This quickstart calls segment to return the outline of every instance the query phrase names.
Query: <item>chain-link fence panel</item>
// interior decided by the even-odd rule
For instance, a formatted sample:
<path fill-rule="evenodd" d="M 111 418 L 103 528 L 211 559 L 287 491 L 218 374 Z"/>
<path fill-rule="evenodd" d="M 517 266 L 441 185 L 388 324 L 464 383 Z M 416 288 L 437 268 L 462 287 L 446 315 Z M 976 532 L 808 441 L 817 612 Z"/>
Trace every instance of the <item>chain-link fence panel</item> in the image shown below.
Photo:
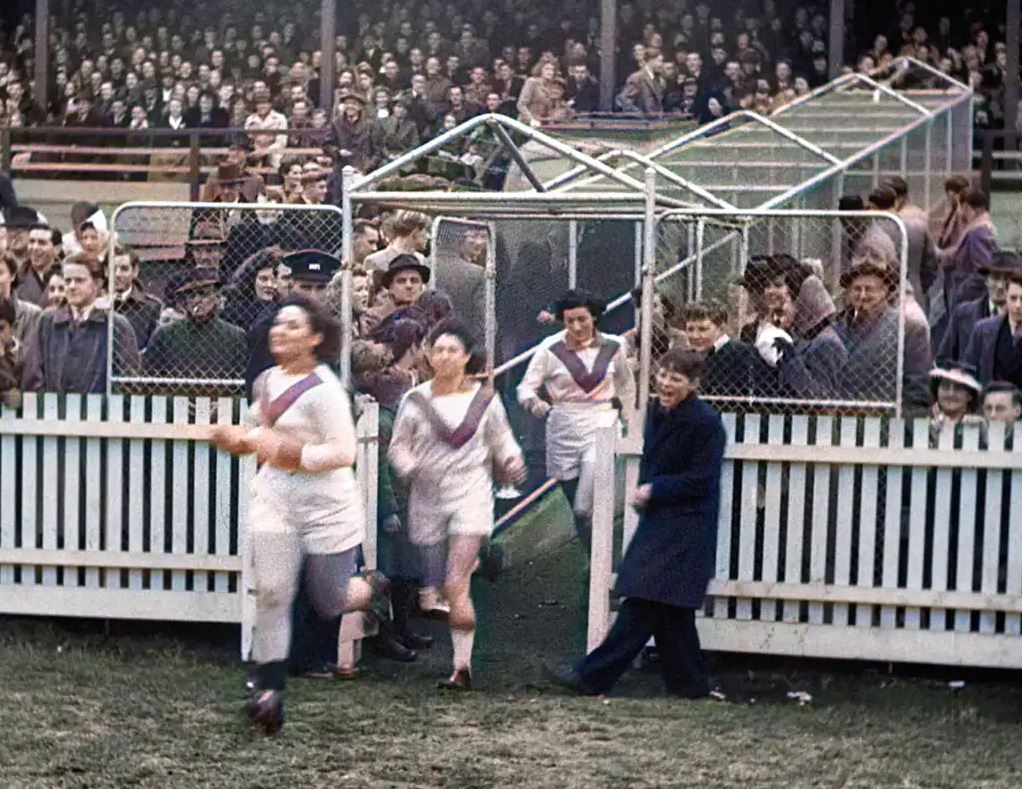
<path fill-rule="evenodd" d="M 929 401 L 927 374 L 933 363 L 927 312 L 906 284 L 921 278 L 925 285 L 935 274 L 932 259 L 921 257 L 922 269 L 915 268 L 905 223 L 890 214 L 862 212 L 788 212 L 753 214 L 670 212 L 658 222 L 656 278 L 651 356 L 654 362 L 671 347 L 686 347 L 707 355 L 701 393 L 728 411 L 774 413 L 891 413 L 925 409 Z"/>
<path fill-rule="evenodd" d="M 314 250 L 336 255 L 342 243 L 342 214 L 333 206 L 256 205 L 201 203 L 128 203 L 114 211 L 109 275 L 116 309 L 111 319 L 108 370 L 111 391 L 152 394 L 231 395 L 243 393 L 250 353 L 249 334 L 257 326 L 270 320 L 274 305 L 294 287 L 290 269 L 280 261 L 293 251 Z M 318 287 L 327 288 L 330 273 L 325 271 Z M 138 352 L 125 352 L 129 340 Z"/>

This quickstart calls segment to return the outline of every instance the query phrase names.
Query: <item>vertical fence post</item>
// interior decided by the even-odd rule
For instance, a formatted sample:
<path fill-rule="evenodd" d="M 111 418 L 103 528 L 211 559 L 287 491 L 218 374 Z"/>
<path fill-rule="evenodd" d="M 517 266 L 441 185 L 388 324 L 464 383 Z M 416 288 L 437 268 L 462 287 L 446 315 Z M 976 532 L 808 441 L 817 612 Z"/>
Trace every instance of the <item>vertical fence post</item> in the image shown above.
<path fill-rule="evenodd" d="M 928 217 L 931 207 L 932 169 L 931 160 L 933 151 L 932 146 L 934 120 L 932 117 L 927 123 L 925 129 L 924 160 L 924 202 L 923 207 Z"/>
<path fill-rule="evenodd" d="M 633 420 L 632 427 L 637 429 L 641 422 L 641 415 L 645 413 L 649 398 L 652 357 L 652 333 L 656 259 L 656 171 L 650 166 L 645 172 L 645 197 L 643 263 L 641 274 L 640 363 L 639 397 L 637 418 Z"/>
<path fill-rule="evenodd" d="M 613 566 L 614 520 L 616 483 L 615 476 L 615 450 L 616 430 L 612 427 L 601 427 L 596 434 L 596 459 L 594 471 L 594 489 L 589 588 L 589 610 L 587 634 L 587 652 L 592 650 L 602 642 L 609 628 L 610 608 L 610 590 Z"/>
<path fill-rule="evenodd" d="M 994 133 L 989 130 L 983 131 L 983 141 L 980 180 L 981 179 L 980 189 L 987 195 L 988 199 L 991 193 L 992 185 L 993 155 L 993 147 Z"/>
<path fill-rule="evenodd" d="M 355 175 L 355 169 L 349 165 L 342 169 L 342 274 L 341 307 L 342 334 L 340 368 L 342 384 L 347 388 L 351 385 L 352 314 L 352 276 L 353 238 L 353 203 L 351 197 L 351 190 Z"/>
<path fill-rule="evenodd" d="M 696 255 L 694 271 L 695 273 L 695 293 L 696 299 L 702 300 L 702 274 L 703 256 L 705 232 L 705 220 L 702 216 L 697 219 L 696 236 Z"/>
<path fill-rule="evenodd" d="M 643 223 L 637 221 L 634 225 L 633 264 L 634 269 L 633 280 L 633 288 L 638 288 L 642 285 L 643 246 L 644 236 Z M 640 316 L 640 311 L 639 307 L 635 307 L 633 314 L 635 322 L 638 323 Z"/>
<path fill-rule="evenodd" d="M 11 149 L 12 139 L 11 129 L 7 126 L 0 129 L 0 171 L 1 171 L 11 176 L 12 153 Z"/>
<path fill-rule="evenodd" d="M 189 149 L 188 158 L 190 197 L 189 199 L 194 202 L 199 200 L 200 192 L 201 170 L 201 153 L 199 135 L 194 131 L 189 132 Z"/>
<path fill-rule="evenodd" d="M 569 221 L 568 256 L 568 285 L 569 289 L 575 289 L 577 281 L 577 264 L 578 242 L 578 221 L 573 219 Z"/>
<path fill-rule="evenodd" d="M 494 378 L 497 324 L 496 317 L 496 245 L 497 237 L 495 223 L 487 223 L 488 240 L 485 267 L 485 337 L 486 371 L 489 384 L 492 388 L 495 383 Z"/>

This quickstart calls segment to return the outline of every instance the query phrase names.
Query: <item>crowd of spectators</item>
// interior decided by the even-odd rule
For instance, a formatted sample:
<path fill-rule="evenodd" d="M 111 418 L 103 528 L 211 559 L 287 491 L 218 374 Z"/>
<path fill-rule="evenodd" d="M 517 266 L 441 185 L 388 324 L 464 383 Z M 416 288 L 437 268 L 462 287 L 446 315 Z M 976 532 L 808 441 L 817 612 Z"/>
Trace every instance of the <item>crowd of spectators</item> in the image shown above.
<path fill-rule="evenodd" d="M 34 28 L 28 15 L 0 33 L 0 127 L 38 125 L 135 129 L 247 128 L 253 131 L 251 159 L 278 167 L 286 148 L 323 148 L 337 164 L 352 164 L 365 171 L 482 111 L 500 112 L 537 125 L 597 111 L 626 111 L 652 117 L 684 113 L 704 122 L 743 107 L 766 113 L 827 81 L 828 4 L 806 0 L 751 0 L 719 6 L 700 0 L 623 0 L 619 5 L 616 69 L 619 81 L 613 106 L 602 106 L 596 76 L 599 69 L 599 3 L 563 0 L 555 12 L 536 0 L 511 0 L 486 6 L 469 0 L 418 3 L 361 1 L 343 4 L 336 54 L 338 97 L 333 106 L 320 106 L 320 54 L 316 21 L 318 0 L 297 0 L 276 12 L 227 0 L 204 6 L 175 2 L 139 4 L 66 0 L 55 9 L 49 101 L 42 107 L 33 95 Z M 870 32 L 849 43 L 856 70 L 884 69 L 896 56 L 911 55 L 973 86 L 979 93 L 975 118 L 982 127 L 1002 123 L 1005 58 L 1003 34 L 983 3 L 960 6 L 938 3 L 899 2 L 885 10 L 886 26 L 860 14 L 858 27 Z M 449 151 L 455 160 L 470 152 Z"/>

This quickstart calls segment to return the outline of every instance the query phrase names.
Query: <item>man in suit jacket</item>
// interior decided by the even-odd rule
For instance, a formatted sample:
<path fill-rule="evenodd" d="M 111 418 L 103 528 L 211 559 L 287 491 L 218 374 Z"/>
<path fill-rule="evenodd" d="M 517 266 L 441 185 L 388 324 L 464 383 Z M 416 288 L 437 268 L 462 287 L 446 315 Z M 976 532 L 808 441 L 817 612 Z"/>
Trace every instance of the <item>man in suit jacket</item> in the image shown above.
<path fill-rule="evenodd" d="M 443 292 L 450 298 L 456 316 L 476 337 L 483 338 L 485 333 L 485 307 L 486 277 L 485 270 L 488 239 L 488 232 L 483 228 L 468 230 L 459 244 L 458 256 L 450 255 L 437 260 L 434 281 L 436 290 Z"/>
<path fill-rule="evenodd" d="M 992 381 L 1005 381 L 1022 389 L 1022 273 L 1012 273 L 1009 277 L 1004 315 L 983 319 L 976 326 L 964 358 L 977 370 L 979 379 L 984 385 Z"/>
<path fill-rule="evenodd" d="M 566 97 L 576 113 L 592 113 L 600 110 L 600 90 L 599 83 L 590 75 L 588 65 L 584 62 L 574 63 L 570 68 L 571 76 L 567 84 Z"/>
<path fill-rule="evenodd" d="M 719 413 L 696 395 L 703 363 L 701 354 L 674 348 L 661 358 L 656 384 L 657 396 L 649 409 L 638 485 L 629 502 L 641 512 L 640 522 L 619 569 L 615 593 L 624 598 L 613 627 L 602 644 L 572 668 L 552 671 L 554 681 L 576 692 L 591 695 L 608 692 L 653 635 L 656 639 L 667 692 L 686 698 L 708 697 L 710 688 L 695 623 L 695 613 L 703 604 L 707 586 L 713 576 L 720 493 L 720 479 L 726 436 Z"/>
<path fill-rule="evenodd" d="M 978 299 L 966 302 L 958 306 L 953 313 L 937 355 L 938 359 L 961 360 L 967 348 L 976 324 L 989 317 L 996 317 L 1004 313 L 1008 278 L 1012 272 L 1022 271 L 1022 260 L 1013 252 L 996 252 L 989 264 L 979 269 L 979 273 L 985 277 L 987 293 Z"/>
<path fill-rule="evenodd" d="M 663 63 L 663 56 L 660 50 L 647 47 L 645 64 L 640 69 L 629 76 L 620 97 L 621 110 L 641 113 L 647 116 L 658 116 L 663 114 L 663 103 L 664 85 L 661 75 Z"/>

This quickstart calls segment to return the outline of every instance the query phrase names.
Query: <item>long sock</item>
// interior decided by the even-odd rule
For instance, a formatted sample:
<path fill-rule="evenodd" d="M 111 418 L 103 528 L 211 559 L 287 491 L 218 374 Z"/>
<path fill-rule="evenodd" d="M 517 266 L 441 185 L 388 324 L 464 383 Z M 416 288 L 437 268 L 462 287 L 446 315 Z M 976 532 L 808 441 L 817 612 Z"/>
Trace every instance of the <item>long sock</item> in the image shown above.
<path fill-rule="evenodd" d="M 471 660 L 474 642 L 475 628 L 469 630 L 461 629 L 452 629 L 451 633 L 454 655 L 454 670 L 465 669 L 471 671 Z"/>

